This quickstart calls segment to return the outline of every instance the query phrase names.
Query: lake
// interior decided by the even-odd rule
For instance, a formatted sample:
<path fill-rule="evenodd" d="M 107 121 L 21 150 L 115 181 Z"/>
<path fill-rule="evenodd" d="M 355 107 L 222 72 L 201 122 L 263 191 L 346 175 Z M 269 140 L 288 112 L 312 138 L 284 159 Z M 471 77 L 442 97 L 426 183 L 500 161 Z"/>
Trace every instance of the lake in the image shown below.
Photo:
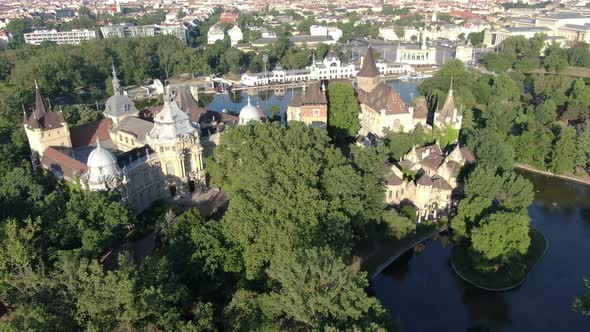
<path fill-rule="evenodd" d="M 454 274 L 448 263 L 451 245 L 441 240 L 432 240 L 427 242 L 423 251 L 419 253 L 412 250 L 393 263 L 371 282 L 370 290 L 390 312 L 392 318 L 400 318 L 402 331 L 463 331 L 471 327 L 481 326 L 502 331 L 590 331 L 590 320 L 570 310 L 573 299 L 584 290 L 582 278 L 590 275 L 590 187 L 536 174 L 521 173 L 533 182 L 535 190 L 535 200 L 529 211 L 534 226 L 543 233 L 548 242 L 548 251 L 530 274 L 522 286 L 507 292 L 489 292 L 478 289 L 468 284 Z"/>

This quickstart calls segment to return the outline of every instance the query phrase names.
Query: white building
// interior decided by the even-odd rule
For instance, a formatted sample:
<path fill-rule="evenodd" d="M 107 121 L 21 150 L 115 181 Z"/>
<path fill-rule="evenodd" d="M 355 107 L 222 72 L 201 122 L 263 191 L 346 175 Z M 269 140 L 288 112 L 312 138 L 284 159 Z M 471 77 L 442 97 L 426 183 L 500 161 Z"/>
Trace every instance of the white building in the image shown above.
<path fill-rule="evenodd" d="M 115 25 L 105 25 L 100 28 L 103 38 L 113 38 L 117 37 L 121 38 L 130 37 L 140 37 L 162 35 L 172 35 L 186 43 L 188 42 L 188 29 L 182 24 L 149 25 L 147 26 L 135 26 L 132 24 L 117 24 Z"/>
<path fill-rule="evenodd" d="M 514 22 L 514 26 L 486 31 L 484 35 L 484 45 L 488 47 L 493 47 L 498 45 L 507 38 L 515 36 L 523 36 L 527 38 L 531 38 L 538 33 L 543 33 L 547 35 L 549 40 L 561 43 L 568 44 L 574 43 L 579 41 L 590 42 L 590 17 L 576 13 L 563 13 L 529 19 L 519 20 Z"/>
<path fill-rule="evenodd" d="M 335 41 L 339 41 L 343 34 L 342 30 L 339 29 L 335 27 L 329 27 L 317 25 L 313 25 L 311 26 L 310 27 L 310 35 L 313 36 L 328 36 L 333 37 L 331 38 Z"/>
<path fill-rule="evenodd" d="M 236 25 L 235 25 L 227 32 L 230 38 L 230 42 L 232 47 L 237 45 L 239 42 L 243 40 L 243 34 L 240 28 Z"/>
<path fill-rule="evenodd" d="M 335 53 L 331 51 L 326 56 L 321 63 L 314 58 L 311 65 L 303 69 L 286 70 L 279 64 L 271 71 L 267 73 L 246 73 L 242 75 L 242 84 L 249 86 L 254 86 L 279 83 L 298 82 L 317 80 L 344 79 L 350 79 L 355 78 L 360 68 L 351 63 L 342 63 Z M 408 65 L 396 64 L 389 64 L 385 62 L 377 62 L 376 65 L 381 75 L 407 74 L 414 71 L 412 67 Z"/>
<path fill-rule="evenodd" d="M 83 40 L 89 40 L 98 38 L 98 33 L 99 32 L 85 29 L 83 30 L 76 30 L 59 32 L 55 30 L 45 31 L 37 31 L 29 33 L 24 33 L 25 43 L 31 44 L 38 45 L 45 41 L 52 42 L 58 44 L 72 44 L 76 45 L 80 44 Z"/>
<path fill-rule="evenodd" d="M 399 45 L 397 49 L 396 56 L 396 62 L 401 63 L 412 65 L 436 65 L 436 47 L 427 47 L 424 37 L 420 46 L 414 45 Z"/>
<path fill-rule="evenodd" d="M 455 59 L 459 60 L 467 64 L 470 64 L 473 60 L 473 47 L 469 46 L 457 46 L 455 50 Z"/>
<path fill-rule="evenodd" d="M 11 39 L 11 35 L 7 31 L 1 30 L 0 31 L 0 49 L 2 49 L 6 47 L 10 41 Z"/>
<path fill-rule="evenodd" d="M 207 36 L 207 43 L 209 44 L 213 44 L 218 41 L 223 41 L 225 37 L 225 32 L 216 25 L 213 25 L 209 30 Z"/>

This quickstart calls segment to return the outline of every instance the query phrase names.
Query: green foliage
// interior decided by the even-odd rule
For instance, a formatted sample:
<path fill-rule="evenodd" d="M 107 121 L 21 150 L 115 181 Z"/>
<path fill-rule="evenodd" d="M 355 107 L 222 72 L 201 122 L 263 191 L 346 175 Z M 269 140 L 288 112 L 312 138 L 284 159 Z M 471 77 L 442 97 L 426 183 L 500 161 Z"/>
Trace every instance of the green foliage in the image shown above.
<path fill-rule="evenodd" d="M 400 215 L 394 210 L 388 211 L 383 214 L 382 221 L 386 226 L 387 231 L 389 236 L 391 236 L 399 240 L 402 239 L 412 233 L 416 231 L 416 224 L 412 220 L 405 216 Z"/>
<path fill-rule="evenodd" d="M 472 108 L 478 103 L 472 91 L 472 87 L 476 85 L 476 76 L 474 72 L 468 71 L 459 59 L 454 61 L 448 61 L 440 70 L 435 73 L 433 77 L 425 81 L 418 86 L 419 93 L 428 97 L 431 101 L 430 105 L 437 105 L 437 103 L 442 107 L 450 86 L 451 78 L 453 79 L 454 94 L 456 103 L 462 105 L 466 108 Z"/>
<path fill-rule="evenodd" d="M 572 309 L 577 312 L 585 316 L 590 317 L 590 279 L 586 278 L 585 277 L 584 282 L 586 289 L 585 293 L 577 297 L 572 305 Z"/>
<path fill-rule="evenodd" d="M 360 108 L 352 86 L 350 84 L 338 82 L 332 82 L 328 87 L 329 117 L 328 121 L 330 136 L 334 137 L 337 141 L 342 142 L 350 141 L 357 133 L 360 128 L 358 117 L 360 112 Z"/>
<path fill-rule="evenodd" d="M 386 130 L 384 135 L 383 142 L 388 151 L 389 156 L 395 159 L 395 160 L 399 160 L 415 146 L 420 146 L 427 142 L 427 138 L 423 130 L 419 129 L 414 129 L 413 131 L 407 132 L 397 132 Z"/>
<path fill-rule="evenodd" d="M 468 142 L 468 146 L 475 155 L 478 161 L 478 164 L 495 169 L 503 169 L 508 170 L 512 169 L 514 158 L 514 149 L 509 145 L 507 145 L 501 135 L 490 129 L 482 130 Z"/>
<path fill-rule="evenodd" d="M 576 164 L 576 159 L 578 152 L 578 148 L 576 140 L 576 133 L 575 129 L 567 127 L 560 128 L 560 130 L 555 143 L 555 148 L 552 155 L 551 170 L 557 174 L 570 173 L 574 172 Z"/>
<path fill-rule="evenodd" d="M 488 260 L 509 260 L 512 256 L 525 254 L 530 244 L 530 239 L 528 235 L 528 231 L 530 220 L 529 216 L 518 213 L 512 213 L 500 212 L 486 216 L 481 222 L 479 227 L 473 230 L 471 238 L 474 250 L 480 253 Z"/>
<path fill-rule="evenodd" d="M 347 265 L 333 252 L 326 248 L 305 250 L 302 254 L 295 257 L 288 255 L 275 258 L 267 271 L 269 278 L 280 285 L 279 290 L 272 292 L 264 299 L 267 310 L 272 311 L 272 316 L 290 319 L 294 324 L 302 329 L 315 330 L 354 331 L 385 331 L 385 311 L 381 307 L 376 299 L 368 297 L 364 290 L 368 285 L 365 273 L 357 273 L 351 267 Z"/>
<path fill-rule="evenodd" d="M 548 71 L 553 71 L 558 72 L 568 67 L 567 56 L 566 51 L 557 44 L 551 44 L 545 51 L 545 57 L 543 61 L 543 64 Z"/>
<path fill-rule="evenodd" d="M 586 67 L 590 67 L 590 44 L 583 42 L 577 42 L 571 47 L 566 50 L 567 54 L 567 57 L 569 65 L 573 66 Z"/>
<path fill-rule="evenodd" d="M 82 125 L 99 120 L 103 118 L 102 113 L 92 108 L 82 105 L 65 105 L 62 110 L 65 118 L 69 126 L 75 126 Z"/>
<path fill-rule="evenodd" d="M 467 38 L 473 47 L 474 46 L 478 46 L 482 44 L 484 39 L 484 31 L 480 31 L 482 32 L 472 32 L 468 34 Z"/>
<path fill-rule="evenodd" d="M 484 62 L 487 69 L 492 71 L 498 73 L 504 72 L 511 68 L 513 63 L 516 59 L 512 54 L 501 52 L 503 53 L 490 53 L 492 52 L 484 54 Z"/>
<path fill-rule="evenodd" d="M 223 219 L 223 235 L 242 250 L 246 274 L 251 279 L 260 276 L 263 266 L 278 252 L 283 250 L 292 251 L 298 248 L 330 244 L 343 253 L 350 250 L 351 228 L 353 223 L 363 224 L 364 201 L 360 198 L 365 196 L 362 177 L 344 158 L 341 153 L 328 145 L 328 138 L 324 131 L 293 122 L 288 126 L 255 124 L 233 128 L 224 134 L 208 165 L 212 185 L 220 187 L 231 196 L 229 207 Z"/>

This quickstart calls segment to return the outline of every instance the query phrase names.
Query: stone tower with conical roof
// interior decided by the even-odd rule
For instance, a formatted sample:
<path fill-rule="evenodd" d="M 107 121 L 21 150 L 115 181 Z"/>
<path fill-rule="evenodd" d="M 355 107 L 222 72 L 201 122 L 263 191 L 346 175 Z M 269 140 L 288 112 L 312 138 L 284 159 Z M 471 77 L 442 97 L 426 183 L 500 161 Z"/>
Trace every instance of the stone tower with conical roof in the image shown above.
<path fill-rule="evenodd" d="M 380 81 L 380 73 L 378 69 L 374 58 L 373 51 L 371 46 L 369 46 L 366 55 L 362 60 L 361 68 L 357 74 L 357 84 L 358 88 L 368 92 L 372 91 L 374 87 L 378 85 Z"/>
<path fill-rule="evenodd" d="M 137 117 L 139 115 L 139 111 L 134 104 L 134 103 L 129 97 L 124 94 L 120 84 L 114 64 L 112 66 L 112 76 L 113 95 L 107 99 L 105 106 L 104 114 L 106 118 L 112 119 L 114 123 L 117 123 L 123 119 L 128 116 L 133 116 Z"/>
<path fill-rule="evenodd" d="M 41 93 L 39 86 L 35 83 L 35 107 L 29 116 L 23 109 L 23 124 L 28 140 L 32 152 L 35 157 L 41 157 L 44 151 L 49 147 L 72 147 L 69 128 L 61 112 L 56 112 L 51 109 Z"/>

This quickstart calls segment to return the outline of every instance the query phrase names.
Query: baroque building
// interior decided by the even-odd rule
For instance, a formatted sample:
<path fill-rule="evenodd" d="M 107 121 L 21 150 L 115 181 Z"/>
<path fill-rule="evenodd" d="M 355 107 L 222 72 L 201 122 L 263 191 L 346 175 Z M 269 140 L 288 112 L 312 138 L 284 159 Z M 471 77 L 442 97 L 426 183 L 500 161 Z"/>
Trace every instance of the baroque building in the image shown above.
<path fill-rule="evenodd" d="M 54 111 L 46 104 L 38 87 L 36 86 L 35 107 L 30 115 L 24 114 L 23 123 L 33 155 L 34 163 L 54 173 L 57 177 L 79 184 L 83 189 L 97 191 L 120 191 L 123 200 L 138 212 L 144 210 L 155 200 L 178 196 L 189 196 L 206 184 L 203 163 L 203 147 L 201 143 L 201 126 L 194 120 L 198 111 L 193 107 L 192 111 L 182 109 L 176 100 L 186 100 L 187 96 L 180 92 L 174 97 L 171 87 L 167 87 L 163 106 L 152 113 L 153 118 L 141 118 L 132 101 L 122 94 L 115 72 L 113 78 L 114 94 L 107 102 L 105 110 L 105 119 L 75 127 L 69 127 L 62 114 Z"/>
<path fill-rule="evenodd" d="M 467 148 L 458 145 L 448 154 L 444 153 L 438 144 L 419 147 L 413 147 L 397 164 L 385 164 L 388 175 L 386 179 L 386 203 L 396 205 L 410 204 L 417 208 L 418 222 L 431 218 L 436 219 L 437 215 L 446 214 L 452 206 L 453 190 L 458 186 L 457 177 L 463 165 L 476 161 L 473 155 Z"/>

